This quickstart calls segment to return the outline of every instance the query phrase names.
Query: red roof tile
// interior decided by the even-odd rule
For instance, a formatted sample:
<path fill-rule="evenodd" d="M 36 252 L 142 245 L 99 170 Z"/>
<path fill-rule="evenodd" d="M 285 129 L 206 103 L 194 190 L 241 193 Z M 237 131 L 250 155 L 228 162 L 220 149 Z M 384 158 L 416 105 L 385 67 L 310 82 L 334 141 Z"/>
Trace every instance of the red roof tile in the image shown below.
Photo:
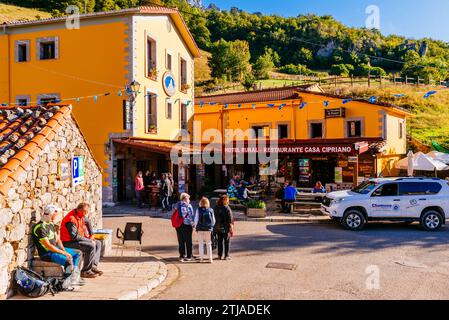
<path fill-rule="evenodd" d="M 0 193 L 5 195 L 21 174 L 27 170 L 32 160 L 38 156 L 40 152 L 54 137 L 58 128 L 64 123 L 66 116 L 71 113 L 71 107 L 67 105 L 49 105 L 45 107 L 0 107 Z"/>

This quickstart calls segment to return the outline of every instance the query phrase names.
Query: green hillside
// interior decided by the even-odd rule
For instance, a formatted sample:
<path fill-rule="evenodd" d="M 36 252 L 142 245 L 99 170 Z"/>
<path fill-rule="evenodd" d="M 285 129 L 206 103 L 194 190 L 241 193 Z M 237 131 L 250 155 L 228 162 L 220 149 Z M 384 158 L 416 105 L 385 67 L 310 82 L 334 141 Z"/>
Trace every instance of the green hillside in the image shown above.
<path fill-rule="evenodd" d="M 21 7 L 0 3 L 0 23 L 17 20 L 29 20 L 42 19 L 51 17 L 50 13 L 34 9 Z"/>

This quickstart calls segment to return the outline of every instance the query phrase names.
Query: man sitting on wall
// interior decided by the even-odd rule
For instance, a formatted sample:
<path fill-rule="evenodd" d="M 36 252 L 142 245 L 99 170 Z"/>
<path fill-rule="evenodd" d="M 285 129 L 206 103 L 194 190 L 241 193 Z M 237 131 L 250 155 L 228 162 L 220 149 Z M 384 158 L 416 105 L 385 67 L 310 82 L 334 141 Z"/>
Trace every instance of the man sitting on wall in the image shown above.
<path fill-rule="evenodd" d="M 66 280 L 63 286 L 68 287 L 71 285 L 81 284 L 79 281 L 79 265 L 80 251 L 68 248 L 65 248 L 61 240 L 56 231 L 55 224 L 57 222 L 60 215 L 60 209 L 52 205 L 48 205 L 44 210 L 41 221 L 34 226 L 32 230 L 32 237 L 40 257 L 44 261 L 54 262 L 63 266 L 67 282 Z"/>
<path fill-rule="evenodd" d="M 84 256 L 84 263 L 83 268 L 81 271 L 81 277 L 86 278 L 94 278 L 104 273 L 97 268 L 100 260 L 102 248 L 101 242 L 93 238 L 93 234 L 87 229 L 90 229 L 86 223 L 86 217 L 88 217 L 90 209 L 90 205 L 86 203 L 82 203 L 77 206 L 77 208 L 69 212 L 62 221 L 61 226 L 61 239 L 63 242 L 64 246 L 82 251 Z"/>

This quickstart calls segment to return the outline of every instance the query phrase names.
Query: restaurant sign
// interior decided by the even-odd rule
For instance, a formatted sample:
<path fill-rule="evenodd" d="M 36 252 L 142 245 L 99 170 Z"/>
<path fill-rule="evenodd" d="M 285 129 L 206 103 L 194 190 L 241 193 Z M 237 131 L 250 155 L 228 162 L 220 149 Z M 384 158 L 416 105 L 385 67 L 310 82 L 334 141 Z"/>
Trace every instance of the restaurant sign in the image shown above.
<path fill-rule="evenodd" d="M 346 116 L 346 112 L 345 108 L 341 107 L 342 108 L 329 109 L 325 109 L 325 118 L 345 118 Z"/>
<path fill-rule="evenodd" d="M 269 154 L 273 153 L 286 154 L 336 154 L 341 153 L 350 154 L 355 152 L 354 144 L 341 144 L 339 145 L 325 145 L 295 146 L 261 147 L 257 146 L 253 147 L 233 147 L 225 148 L 225 153 L 262 153 Z"/>

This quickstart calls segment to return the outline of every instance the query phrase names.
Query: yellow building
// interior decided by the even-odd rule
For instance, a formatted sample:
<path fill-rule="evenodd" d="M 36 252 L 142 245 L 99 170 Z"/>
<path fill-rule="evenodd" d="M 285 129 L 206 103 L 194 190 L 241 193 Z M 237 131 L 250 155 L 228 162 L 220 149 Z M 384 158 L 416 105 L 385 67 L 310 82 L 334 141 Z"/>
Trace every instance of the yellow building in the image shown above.
<path fill-rule="evenodd" d="M 59 18 L 4 24 L 0 30 L 0 104 L 43 104 L 56 100 L 73 103 L 73 113 L 83 132 L 97 160 L 103 166 L 103 202 L 114 202 L 132 197 L 135 169 L 162 172 L 172 170 L 166 148 L 160 148 L 161 142 L 166 147 L 174 143 L 180 128 L 189 126 L 193 113 L 194 58 L 199 56 L 199 51 L 178 10 L 159 7 L 142 7 L 131 9 L 82 15 L 72 18 Z M 134 99 L 125 89 L 133 81 L 140 83 L 140 91 Z"/>
<path fill-rule="evenodd" d="M 327 94 L 317 85 L 307 86 L 291 87 L 199 97 L 195 97 L 195 121 L 201 122 L 202 144 L 208 144 L 211 140 L 202 134 L 208 129 L 217 128 L 225 138 L 225 129 L 253 129 L 251 133 L 243 137 L 244 147 L 251 142 L 269 139 L 270 129 L 278 129 L 276 138 L 278 145 L 279 161 L 277 174 L 287 180 L 293 179 L 300 185 L 311 187 L 316 180 L 329 184 L 336 184 L 354 183 L 368 177 L 396 175 L 392 164 L 406 154 L 406 118 L 411 114 L 405 110 L 393 105 L 360 99 L 350 99 L 340 96 Z M 249 165 L 231 166 L 229 176 L 235 173 L 246 175 L 246 179 L 258 175 L 259 168 Z M 230 151 L 248 153 L 261 149 L 240 149 Z M 216 180 L 220 180 L 220 168 L 215 173 L 211 170 L 208 175 L 215 175 Z M 233 136 L 234 143 L 241 142 L 242 138 Z"/>

